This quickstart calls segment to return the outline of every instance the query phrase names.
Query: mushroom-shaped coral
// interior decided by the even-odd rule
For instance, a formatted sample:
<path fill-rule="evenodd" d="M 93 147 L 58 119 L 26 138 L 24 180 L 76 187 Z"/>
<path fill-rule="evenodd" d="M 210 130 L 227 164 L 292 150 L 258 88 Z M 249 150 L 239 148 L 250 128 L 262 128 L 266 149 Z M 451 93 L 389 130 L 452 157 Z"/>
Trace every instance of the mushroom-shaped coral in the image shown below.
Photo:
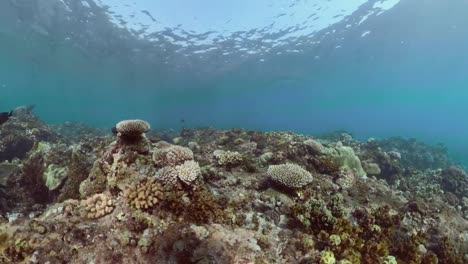
<path fill-rule="evenodd" d="M 288 163 L 287 164 L 275 165 L 270 165 L 266 173 L 271 177 L 271 179 L 275 182 L 285 187 L 292 188 L 300 188 L 310 183 L 313 179 L 312 174 L 304 169 L 300 166 L 296 164 Z"/>
<path fill-rule="evenodd" d="M 156 166 L 160 167 L 181 165 L 181 164 L 188 160 L 193 160 L 193 151 L 188 148 L 175 145 L 173 145 L 160 149 L 156 149 L 153 154 L 153 160 Z"/>
<path fill-rule="evenodd" d="M 80 202 L 81 209 L 81 213 L 82 217 L 85 217 L 89 219 L 96 219 L 104 216 L 111 213 L 114 209 L 114 203 L 112 199 L 109 195 L 103 193 L 99 193 L 92 196 Z"/>
<path fill-rule="evenodd" d="M 136 138 L 140 137 L 144 133 L 150 130 L 150 124 L 147 122 L 143 120 L 136 119 L 134 120 L 124 120 L 119 122 L 116 126 L 116 130 L 119 136 L 126 138 Z"/>
<path fill-rule="evenodd" d="M 137 209 L 147 209 L 151 208 L 156 205 L 159 201 L 163 199 L 162 186 L 154 179 L 145 179 L 139 182 L 131 184 L 128 188 L 124 190 L 123 195 L 127 201 L 129 205 Z"/>

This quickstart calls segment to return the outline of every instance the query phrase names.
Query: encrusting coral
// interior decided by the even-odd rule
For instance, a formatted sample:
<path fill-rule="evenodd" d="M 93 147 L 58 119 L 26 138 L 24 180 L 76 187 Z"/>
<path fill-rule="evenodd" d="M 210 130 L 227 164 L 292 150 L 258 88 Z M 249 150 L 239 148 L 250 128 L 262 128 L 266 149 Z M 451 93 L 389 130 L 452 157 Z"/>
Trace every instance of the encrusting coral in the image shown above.
<path fill-rule="evenodd" d="M 287 163 L 288 164 L 274 165 L 270 165 L 268 169 L 267 173 L 271 178 L 275 182 L 285 187 L 292 188 L 300 188 L 312 182 L 313 178 L 312 174 L 297 164 Z"/>

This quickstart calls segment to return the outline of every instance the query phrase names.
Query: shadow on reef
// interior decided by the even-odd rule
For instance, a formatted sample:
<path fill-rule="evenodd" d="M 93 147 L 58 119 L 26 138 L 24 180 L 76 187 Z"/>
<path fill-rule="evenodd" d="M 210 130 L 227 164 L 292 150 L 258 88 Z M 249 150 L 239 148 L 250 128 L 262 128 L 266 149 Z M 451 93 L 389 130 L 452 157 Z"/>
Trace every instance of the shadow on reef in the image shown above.
<path fill-rule="evenodd" d="M 234 129 L 225 131 L 207 128 L 152 132 L 149 124 L 142 120 L 124 120 L 116 125 L 114 135 L 73 123 L 49 127 L 30 112 L 25 112 L 21 118 L 14 116 L 0 127 L 0 211 L 0 263 L 155 263 L 248 263 L 466 263 L 468 258 L 468 179 L 465 172 L 450 162 L 444 149 L 401 139 L 357 141 L 344 132 L 319 138 L 283 132 L 267 133 Z M 29 142 L 21 152 L 13 151 L 11 142 L 21 142 L 27 137 Z"/>

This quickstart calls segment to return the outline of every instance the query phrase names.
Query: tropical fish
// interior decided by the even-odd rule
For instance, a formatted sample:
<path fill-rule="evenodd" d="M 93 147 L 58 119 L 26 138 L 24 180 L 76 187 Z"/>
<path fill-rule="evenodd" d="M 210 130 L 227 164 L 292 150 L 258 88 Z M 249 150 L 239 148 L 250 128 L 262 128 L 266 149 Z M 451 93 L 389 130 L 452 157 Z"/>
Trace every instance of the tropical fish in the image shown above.
<path fill-rule="evenodd" d="M 1 125 L 8 121 L 11 116 L 13 115 L 13 111 L 9 111 L 11 112 L 1 112 L 0 115 L 0 125 Z"/>

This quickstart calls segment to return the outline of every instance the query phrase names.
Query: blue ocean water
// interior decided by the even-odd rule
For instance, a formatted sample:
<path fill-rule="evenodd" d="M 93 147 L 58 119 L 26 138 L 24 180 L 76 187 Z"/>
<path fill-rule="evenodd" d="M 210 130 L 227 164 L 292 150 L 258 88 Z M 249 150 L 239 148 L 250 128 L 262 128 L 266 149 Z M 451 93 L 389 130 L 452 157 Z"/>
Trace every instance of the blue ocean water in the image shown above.
<path fill-rule="evenodd" d="M 468 2 L 460 0 L 446 1 L 424 0 L 380 1 L 356 1 L 355 8 L 348 8 L 352 1 L 262 1 L 258 3 L 228 6 L 201 1 L 195 8 L 167 6 L 161 1 L 152 2 L 156 10 L 166 10 L 170 25 L 161 25 L 163 18 L 152 12 L 129 6 L 118 9 L 126 1 L 18 0 L 5 0 L 0 3 L 0 111 L 6 111 L 19 105 L 36 104 L 35 112 L 48 123 L 77 121 L 100 127 L 112 127 L 117 121 L 128 118 L 141 118 L 150 121 L 154 127 L 179 129 L 183 126 L 213 126 L 219 128 L 239 127 L 262 130 L 287 130 L 310 134 L 316 134 L 337 130 L 349 131 L 359 138 L 396 136 L 411 137 L 430 143 L 442 142 L 447 145 L 453 157 L 461 162 L 468 162 L 467 123 L 468 71 Z M 140 11 L 132 16 L 149 18 L 158 28 L 151 32 L 151 25 L 128 21 L 115 12 L 132 9 Z M 214 31 L 199 32 L 205 22 L 188 23 L 201 20 L 203 16 L 226 20 Z M 241 16 L 256 12 L 270 19 L 260 28 L 248 25 L 253 18 Z M 222 24 L 229 28 L 230 23 L 240 23 L 237 31 L 224 33 Z M 333 9 L 338 10 L 333 22 L 322 22 Z M 231 18 L 220 15 L 223 7 L 232 10 Z M 275 11 L 271 15 L 260 9 L 270 5 Z M 275 25 L 285 21 L 294 21 L 282 28 Z M 299 10 L 310 11 L 304 20 Z"/>

